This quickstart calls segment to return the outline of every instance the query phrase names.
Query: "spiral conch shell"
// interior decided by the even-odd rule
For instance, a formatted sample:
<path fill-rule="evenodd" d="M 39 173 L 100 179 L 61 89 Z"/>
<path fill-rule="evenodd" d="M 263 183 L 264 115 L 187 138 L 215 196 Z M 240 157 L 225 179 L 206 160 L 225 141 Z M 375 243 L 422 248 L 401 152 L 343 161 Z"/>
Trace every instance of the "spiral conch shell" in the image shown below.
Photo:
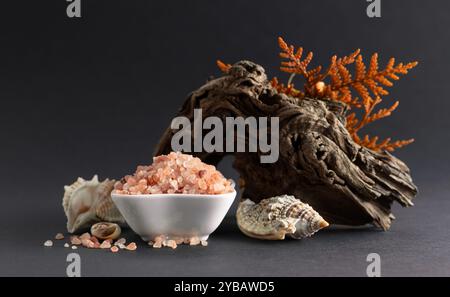
<path fill-rule="evenodd" d="M 85 180 L 80 177 L 73 184 L 64 187 L 65 191 L 63 199 L 63 206 L 67 219 L 67 229 L 71 234 L 81 229 L 89 227 L 95 223 L 104 221 L 107 222 L 125 223 L 125 221 L 113 202 L 110 195 L 114 185 L 115 181 L 106 179 L 100 183 L 96 174 L 91 180 Z"/>
<path fill-rule="evenodd" d="M 237 212 L 237 222 L 240 229 L 246 235 L 254 238 L 270 240 L 284 240 L 286 235 L 298 239 L 308 237 L 312 235 L 319 230 L 329 225 L 313 208 L 297 199 L 293 196 L 284 195 L 263 199 L 257 204 L 248 199 L 245 200 L 240 203 Z"/>

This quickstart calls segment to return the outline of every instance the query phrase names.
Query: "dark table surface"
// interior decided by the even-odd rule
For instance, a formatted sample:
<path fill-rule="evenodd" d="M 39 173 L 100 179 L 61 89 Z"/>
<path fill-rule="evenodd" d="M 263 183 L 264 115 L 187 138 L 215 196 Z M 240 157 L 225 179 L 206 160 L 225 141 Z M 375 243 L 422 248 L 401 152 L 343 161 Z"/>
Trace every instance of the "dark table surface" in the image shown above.
<path fill-rule="evenodd" d="M 107 1 L 82 1 L 82 19 L 69 19 L 66 14 L 68 1 L 3 1 L 0 22 L 1 37 L 0 58 L 0 183 L 0 275 L 65 276 L 67 266 L 66 257 L 71 251 L 58 242 L 51 248 L 45 248 L 42 242 L 65 230 L 65 219 L 61 206 L 62 186 L 81 176 L 89 179 L 95 172 L 101 177 L 120 177 L 131 172 L 139 164 L 150 164 L 154 147 L 188 93 L 202 86 L 208 77 L 221 75 L 214 62 L 218 58 L 229 64 L 247 58 L 263 65 L 270 77 L 277 76 L 285 83 L 288 76 L 278 71 L 279 61 L 276 37 L 281 35 L 289 42 L 314 52 L 314 67 L 320 64 L 327 65 L 331 55 L 343 56 L 360 47 L 367 62 L 373 52 L 380 52 L 380 67 L 384 67 L 389 57 L 397 57 L 397 62 L 420 61 L 420 65 L 393 87 L 381 107 L 389 107 L 396 99 L 401 101 L 399 109 L 390 117 L 364 129 L 364 134 L 401 139 L 416 138 L 415 143 L 394 153 L 408 165 L 420 192 L 411 209 L 393 208 L 397 218 L 389 232 L 384 232 L 371 228 L 330 228 L 302 241 L 265 242 L 248 238 L 240 233 L 233 217 L 228 217 L 210 238 L 208 247 L 181 247 L 175 250 L 150 248 L 128 229 L 124 236 L 139 243 L 138 251 L 113 254 L 103 250 L 77 249 L 81 259 L 81 273 L 85 276 L 324 276 L 366 276 L 368 253 L 378 253 L 381 258 L 381 274 L 385 276 L 450 276 L 450 224 L 449 145 L 450 109 L 448 73 L 450 68 L 449 1 L 382 1 L 382 18 L 367 17 L 368 2 L 360 0 L 336 1 L 331 0 L 311 1 L 285 0 L 276 5 L 271 0 L 245 1 L 121 1 L 112 5 Z M 230 166 L 220 170 L 228 177 L 237 179 L 237 173 Z"/>
<path fill-rule="evenodd" d="M 0 275 L 41 276 L 65 276 L 67 264 L 66 258 L 69 253 L 76 252 L 81 256 L 81 276 L 342 276 L 365 276 L 368 263 L 365 259 L 369 253 L 378 253 L 381 258 L 381 276 L 450 276 L 450 217 L 447 213 L 450 209 L 450 186 L 443 181 L 423 186 L 413 208 L 406 209 L 395 207 L 394 212 L 397 218 L 392 227 L 387 233 L 371 228 L 351 228 L 333 227 L 318 233 L 313 237 L 305 240 L 289 240 L 274 242 L 255 240 L 247 237 L 240 233 L 232 216 L 227 217 L 217 231 L 211 236 L 207 247 L 196 247 L 182 246 L 174 250 L 168 248 L 160 249 L 151 249 L 130 230 L 125 231 L 125 238 L 138 242 L 138 250 L 134 252 L 123 251 L 116 254 L 103 250 L 91 250 L 80 248 L 74 251 L 63 247 L 64 241 L 54 241 L 54 246 L 50 248 L 44 247 L 43 242 L 64 230 L 65 218 L 59 205 L 30 208 L 20 211 L 13 209 L 1 209 Z"/>

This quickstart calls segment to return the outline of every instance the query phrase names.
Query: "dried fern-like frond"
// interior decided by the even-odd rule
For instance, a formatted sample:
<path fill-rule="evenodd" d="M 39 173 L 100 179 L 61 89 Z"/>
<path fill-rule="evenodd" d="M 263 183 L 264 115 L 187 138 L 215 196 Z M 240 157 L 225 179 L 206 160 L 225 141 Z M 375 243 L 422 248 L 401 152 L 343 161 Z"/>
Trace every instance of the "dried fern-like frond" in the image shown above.
<path fill-rule="evenodd" d="M 282 58 L 287 59 L 287 61 L 282 61 L 281 64 L 280 70 L 284 72 L 297 74 L 301 74 L 307 79 L 309 75 L 307 68 L 313 57 L 313 53 L 309 52 L 306 57 L 302 60 L 303 51 L 303 47 L 299 47 L 295 52 L 294 46 L 288 44 L 279 36 L 278 43 L 281 50 L 282 50 L 279 55 L 281 59 Z"/>
<path fill-rule="evenodd" d="M 382 96 L 390 94 L 385 88 L 393 86 L 393 81 L 399 80 L 400 76 L 406 74 L 419 63 L 417 62 L 395 64 L 395 59 L 391 57 L 384 69 L 379 70 L 378 54 L 374 53 L 371 57 L 368 65 L 364 64 L 363 57 L 358 49 L 348 55 L 339 58 L 335 55 L 331 57 L 329 66 L 325 68 L 318 66 L 310 70 L 308 68 L 313 58 L 313 53 L 309 52 L 303 59 L 304 47 L 295 47 L 285 42 L 280 36 L 277 41 L 281 51 L 279 55 L 282 60 L 280 70 L 291 74 L 287 84 L 280 83 L 276 77 L 271 80 L 272 87 L 280 93 L 301 99 L 305 97 L 333 100 L 345 103 L 348 107 L 361 110 L 361 119 L 354 113 L 348 114 L 346 127 L 355 142 L 370 149 L 377 151 L 385 150 L 392 151 L 413 142 L 414 139 L 391 142 L 390 137 L 378 143 L 378 137 L 371 137 L 367 136 L 360 138 L 357 133 L 366 125 L 390 115 L 398 107 L 398 100 L 390 107 L 376 110 L 377 105 L 382 102 Z M 304 78 L 303 90 L 296 89 L 292 81 L 293 77 L 297 74 Z M 232 66 L 217 59 L 217 65 L 226 74 Z M 354 70 L 350 71 L 348 65 L 354 65 Z"/>
<path fill-rule="evenodd" d="M 282 93 L 291 96 L 291 97 L 302 98 L 304 97 L 304 93 L 302 91 L 295 89 L 294 85 L 292 84 L 288 84 L 286 85 L 282 83 L 280 83 L 276 77 L 275 77 L 271 79 L 270 83 L 274 89 L 276 89 L 278 93 Z"/>
<path fill-rule="evenodd" d="M 377 151 L 386 150 L 391 152 L 398 148 L 400 148 L 414 142 L 414 139 L 405 140 L 391 141 L 391 138 L 388 138 L 380 142 L 378 142 L 378 138 L 377 136 L 373 137 L 372 138 L 367 135 L 366 134 L 364 138 L 359 140 L 359 144 L 367 148 Z"/>
<path fill-rule="evenodd" d="M 368 67 L 364 62 L 359 49 L 347 56 L 339 58 L 335 55 L 331 58 L 329 67 L 323 73 L 321 65 L 309 71 L 308 66 L 311 62 L 313 55 L 311 51 L 302 61 L 303 48 L 299 47 L 296 52 L 294 45 L 289 45 L 279 36 L 278 41 L 281 50 L 280 57 L 288 60 L 282 61 L 280 70 L 288 73 L 301 75 L 305 78 L 304 89 L 304 96 L 316 98 L 336 100 L 346 104 L 351 108 L 362 109 L 363 115 L 359 120 L 354 112 L 347 117 L 347 128 L 355 142 L 374 150 L 379 151 L 385 149 L 390 151 L 408 144 L 413 140 L 408 140 L 392 142 L 388 139 L 378 143 L 378 137 L 360 139 L 357 132 L 368 124 L 388 116 L 398 107 L 398 100 L 389 108 L 385 108 L 375 111 L 375 107 L 382 102 L 381 97 L 389 94 L 385 87 L 393 87 L 393 81 L 398 80 L 400 74 L 406 74 L 419 63 L 415 62 L 395 64 L 395 59 L 391 58 L 383 70 L 379 70 L 378 53 L 372 54 Z M 347 67 L 354 63 L 353 74 Z M 355 97 L 352 92 L 357 93 Z"/>
<path fill-rule="evenodd" d="M 218 67 L 222 72 L 227 73 L 228 73 L 228 72 L 232 65 L 231 64 L 227 64 L 221 61 L 222 60 L 217 60 L 216 63 Z"/>

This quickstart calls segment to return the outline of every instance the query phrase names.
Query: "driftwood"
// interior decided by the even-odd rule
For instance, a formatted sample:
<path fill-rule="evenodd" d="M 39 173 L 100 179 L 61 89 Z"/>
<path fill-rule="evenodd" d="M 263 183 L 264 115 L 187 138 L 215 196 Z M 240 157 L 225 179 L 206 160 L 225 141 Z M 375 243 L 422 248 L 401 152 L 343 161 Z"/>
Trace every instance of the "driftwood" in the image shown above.
<path fill-rule="evenodd" d="M 259 153 L 233 153 L 234 159 L 233 167 L 239 172 L 242 196 L 258 203 L 261 199 L 283 194 L 293 195 L 309 204 L 329 222 L 334 224 L 359 225 L 370 223 L 385 230 L 389 228 L 394 217 L 391 212 L 391 206 L 394 200 L 404 206 L 413 206 L 411 200 L 418 191 L 412 181 L 408 167 L 401 161 L 387 152 L 378 153 L 360 146 L 354 142 L 345 127 L 345 107 L 338 102 L 309 99 L 298 100 L 276 92 L 271 86 L 262 67 L 249 61 L 242 61 L 235 64 L 225 76 L 210 81 L 189 95 L 178 114 L 193 120 L 193 108 L 202 108 L 203 117 L 214 116 L 221 117 L 279 117 L 280 121 L 279 160 L 275 163 L 261 164 Z M 171 136 L 177 132 L 168 127 L 156 148 L 155 155 L 171 152 Z M 216 165 L 226 153 L 203 153 L 193 153 L 205 162 Z"/>

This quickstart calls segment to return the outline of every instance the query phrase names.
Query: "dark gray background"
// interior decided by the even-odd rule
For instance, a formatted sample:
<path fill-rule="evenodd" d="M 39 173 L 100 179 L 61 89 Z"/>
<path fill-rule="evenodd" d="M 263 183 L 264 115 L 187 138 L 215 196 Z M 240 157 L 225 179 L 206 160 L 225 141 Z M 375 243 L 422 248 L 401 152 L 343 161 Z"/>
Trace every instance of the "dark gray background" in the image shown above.
<path fill-rule="evenodd" d="M 51 249 L 42 247 L 43 241 L 66 228 L 61 203 L 63 185 L 71 183 L 77 176 L 90 177 L 96 172 L 102 177 L 119 177 L 133 170 L 137 164 L 149 163 L 157 140 L 188 93 L 202 85 L 210 75 L 221 75 L 214 64 L 217 57 L 231 63 L 241 59 L 250 59 L 263 65 L 271 76 L 287 77 L 277 70 L 279 62 L 276 37 L 282 35 L 288 41 L 314 51 L 316 63 L 326 63 L 332 54 L 346 54 L 360 47 L 367 58 L 375 51 L 379 51 L 382 63 L 392 56 L 402 61 L 420 60 L 420 65 L 395 85 L 386 100 L 400 99 L 400 108 L 389 118 L 376 123 L 365 131 L 397 138 L 415 137 L 415 143 L 394 153 L 409 164 L 420 192 L 412 209 L 394 208 L 397 219 L 390 231 L 382 232 L 369 228 L 325 230 L 305 241 L 265 242 L 249 239 L 238 232 L 232 213 L 212 237 L 208 248 L 181 248 L 175 251 L 147 249 L 142 243 L 137 252 L 114 255 L 103 251 L 80 250 L 83 275 L 162 275 L 205 276 L 277 275 L 288 276 L 311 275 L 365 275 L 367 253 L 375 252 L 382 256 L 382 275 L 450 275 L 449 195 L 448 154 L 450 120 L 448 114 L 450 103 L 448 96 L 450 57 L 450 1 L 382 0 L 382 19 L 370 19 L 366 15 L 367 2 L 363 0 L 275 1 L 82 1 L 82 19 L 68 19 L 65 13 L 67 3 L 63 0 L 48 1 L 18 1 L 2 4 L 0 22 L 0 134 L 1 138 L 0 157 L 1 202 L 0 213 L 0 275 L 65 275 L 67 250 L 59 243 Z M 229 158 L 219 166 L 226 176 L 236 178 Z M 138 240 L 130 231 L 127 238 Z"/>

